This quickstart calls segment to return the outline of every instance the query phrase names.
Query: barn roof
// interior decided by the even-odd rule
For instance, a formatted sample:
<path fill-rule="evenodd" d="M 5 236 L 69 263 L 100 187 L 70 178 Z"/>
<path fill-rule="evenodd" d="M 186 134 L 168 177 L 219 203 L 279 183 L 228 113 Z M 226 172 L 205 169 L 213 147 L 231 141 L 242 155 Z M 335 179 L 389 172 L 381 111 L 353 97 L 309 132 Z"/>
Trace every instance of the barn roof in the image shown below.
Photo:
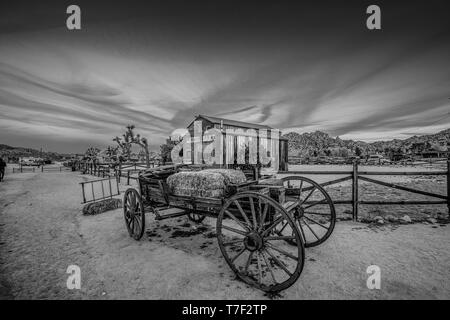
<path fill-rule="evenodd" d="M 227 119 L 211 116 L 203 115 L 199 115 L 195 117 L 195 118 L 187 127 L 191 126 L 194 121 L 200 118 L 202 118 L 212 123 L 216 124 L 220 124 L 237 127 L 243 128 L 260 129 L 273 129 L 273 128 L 269 126 L 245 122 Z"/>

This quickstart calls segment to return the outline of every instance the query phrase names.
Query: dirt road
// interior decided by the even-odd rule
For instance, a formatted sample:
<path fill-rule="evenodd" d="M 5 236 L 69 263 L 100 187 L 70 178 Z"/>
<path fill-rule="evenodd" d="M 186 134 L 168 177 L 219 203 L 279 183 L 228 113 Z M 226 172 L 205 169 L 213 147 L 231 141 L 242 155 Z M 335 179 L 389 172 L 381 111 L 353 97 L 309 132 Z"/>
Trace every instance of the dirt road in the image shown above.
<path fill-rule="evenodd" d="M 79 183 L 87 178 L 73 172 L 36 173 L 9 174 L 0 185 L 0 298 L 5 299 L 232 299 L 268 299 L 263 293 L 237 281 L 221 255 L 214 237 L 214 220 L 206 219 L 206 227 L 199 230 L 184 218 L 156 223 L 148 213 L 147 233 L 139 243 L 128 236 L 120 209 L 95 216 L 83 216 Z M 450 225 L 426 224 L 374 227 L 359 223 L 339 222 L 332 237 L 320 247 L 307 249 L 305 269 L 296 284 L 281 294 L 281 299 L 450 299 L 450 252 L 448 245 L 450 238 Z M 366 270 L 369 265 L 378 265 L 381 269 L 381 290 L 369 290 L 365 284 L 368 277 Z M 69 290 L 66 286 L 68 265 L 78 265 L 81 269 L 81 290 Z M 189 237 L 174 236 L 174 229 L 195 233 Z"/>

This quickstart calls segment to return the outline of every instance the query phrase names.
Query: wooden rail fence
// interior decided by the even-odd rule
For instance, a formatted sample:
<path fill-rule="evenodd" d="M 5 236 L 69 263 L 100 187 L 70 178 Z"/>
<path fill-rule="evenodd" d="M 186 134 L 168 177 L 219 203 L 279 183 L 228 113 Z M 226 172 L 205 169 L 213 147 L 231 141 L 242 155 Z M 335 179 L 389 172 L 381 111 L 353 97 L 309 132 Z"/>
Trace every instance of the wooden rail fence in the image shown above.
<path fill-rule="evenodd" d="M 31 167 L 27 167 L 21 166 L 17 168 L 12 168 L 12 173 L 20 173 L 39 172 L 58 172 L 69 171 L 72 169 L 64 166 L 49 166 L 49 167 L 41 165 L 40 167 L 34 167 L 36 166 Z"/>
<path fill-rule="evenodd" d="M 301 175 L 348 175 L 341 178 L 321 183 L 323 187 L 328 186 L 350 180 L 352 181 L 352 188 L 351 199 L 347 200 L 332 200 L 336 204 L 348 204 L 352 205 L 352 217 L 355 222 L 358 218 L 359 205 L 429 205 L 446 204 L 450 214 L 450 160 L 447 160 L 447 171 L 360 171 L 357 162 L 353 162 L 353 167 L 351 171 L 329 171 L 310 171 L 306 170 L 302 171 L 279 171 L 278 174 Z M 399 190 L 436 198 L 440 200 L 418 201 L 420 200 L 402 201 L 369 201 L 359 200 L 359 180 L 368 182 Z M 368 176 L 403 176 L 446 176 L 447 180 L 446 189 L 446 195 L 439 194 L 432 192 L 419 190 L 367 177 Z"/>
<path fill-rule="evenodd" d="M 21 173 L 26 172 L 24 173 L 30 172 L 34 172 L 36 171 L 36 167 L 20 167 L 18 168 L 13 168 L 12 171 L 14 173 Z"/>
<path fill-rule="evenodd" d="M 438 205 L 446 204 L 450 213 L 450 160 L 447 160 L 447 171 L 368 171 L 360 170 L 358 162 L 354 162 L 351 170 L 331 170 L 317 171 L 313 170 L 293 171 L 279 171 L 278 174 L 289 175 L 343 175 L 344 177 L 322 183 L 320 185 L 324 187 L 351 180 L 352 186 L 351 199 L 333 199 L 333 202 L 338 205 L 352 205 L 352 220 L 358 221 L 359 205 Z M 368 200 L 359 200 L 359 180 L 399 190 L 431 197 L 437 200 L 407 200 L 388 201 Z M 428 191 L 419 190 L 394 183 L 390 183 L 372 178 L 369 176 L 446 176 L 447 180 L 446 189 L 446 195 L 436 193 Z M 113 169 L 108 165 L 104 164 L 80 163 L 76 169 L 85 173 L 105 178 L 114 176 L 119 184 L 121 177 L 126 179 L 126 184 L 130 186 L 130 181 L 139 179 L 131 174 L 138 173 L 146 168 L 141 164 L 124 164 Z"/>
<path fill-rule="evenodd" d="M 109 177 L 115 177 L 120 184 L 122 178 L 126 178 L 127 184 L 128 185 L 130 184 L 130 180 L 138 178 L 130 175 L 143 171 L 147 168 L 145 163 L 123 163 L 113 167 L 109 164 L 96 164 L 88 162 L 80 162 L 75 165 L 75 170 L 80 171 L 84 173 L 104 178 Z M 157 163 L 151 163 L 151 167 L 157 166 Z"/>

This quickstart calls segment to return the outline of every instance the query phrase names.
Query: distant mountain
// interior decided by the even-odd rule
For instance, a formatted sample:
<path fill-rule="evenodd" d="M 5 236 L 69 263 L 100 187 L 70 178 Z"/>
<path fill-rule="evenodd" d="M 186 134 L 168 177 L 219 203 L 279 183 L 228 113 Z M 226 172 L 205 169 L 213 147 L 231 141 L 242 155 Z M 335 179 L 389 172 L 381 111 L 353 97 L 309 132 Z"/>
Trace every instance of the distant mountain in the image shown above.
<path fill-rule="evenodd" d="M 371 143 L 374 147 L 381 150 L 385 148 L 391 148 L 410 149 L 414 147 L 414 144 L 418 145 L 423 144 L 425 148 L 428 148 L 432 150 L 441 151 L 447 150 L 447 143 L 450 138 L 450 129 L 446 129 L 437 133 L 428 135 L 414 136 L 403 140 L 397 139 L 392 140 L 388 141 L 379 141 Z"/>
<path fill-rule="evenodd" d="M 338 137 L 334 138 L 328 134 L 320 131 L 300 134 L 293 131 L 282 136 L 288 139 L 289 153 L 290 156 L 298 156 L 302 157 L 309 156 L 321 156 L 319 155 L 332 156 L 363 155 L 377 153 L 387 153 L 391 152 L 398 153 L 413 153 L 416 151 L 420 151 L 430 150 L 443 151 L 447 150 L 447 142 L 450 138 L 450 129 L 446 129 L 435 134 L 418 136 L 414 136 L 403 140 L 397 139 L 386 141 L 379 141 L 368 143 L 361 141 L 347 140 L 343 140 Z"/>
<path fill-rule="evenodd" d="M 65 155 L 54 152 L 40 152 L 40 150 L 32 149 L 33 148 L 14 147 L 4 144 L 0 144 L 0 157 L 5 158 L 11 158 L 28 157 L 39 157 L 46 158 L 54 160 L 60 159 Z"/>
<path fill-rule="evenodd" d="M 2 144 L 0 144 L 0 151 L 3 150 L 11 150 L 15 148 L 8 145 Z"/>

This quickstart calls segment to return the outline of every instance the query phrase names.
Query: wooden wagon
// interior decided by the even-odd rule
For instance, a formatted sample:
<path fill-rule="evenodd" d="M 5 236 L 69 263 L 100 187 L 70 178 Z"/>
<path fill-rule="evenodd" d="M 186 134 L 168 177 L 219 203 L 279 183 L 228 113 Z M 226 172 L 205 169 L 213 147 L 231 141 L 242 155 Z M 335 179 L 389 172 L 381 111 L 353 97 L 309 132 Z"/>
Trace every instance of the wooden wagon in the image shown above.
<path fill-rule="evenodd" d="M 201 223 L 206 216 L 216 218 L 216 233 L 219 246 L 226 261 L 237 277 L 246 283 L 267 292 L 277 292 L 291 286 L 301 274 L 305 259 L 304 248 L 319 245 L 329 237 L 333 230 L 336 218 L 333 202 L 325 190 L 317 183 L 307 178 L 298 176 L 290 176 L 279 179 L 273 177 L 266 179 L 251 179 L 239 184 L 228 184 L 221 196 L 212 197 L 176 195 L 167 183 L 168 177 L 181 172 L 196 172 L 205 169 L 192 166 L 183 165 L 179 166 L 165 166 L 145 171 L 139 175 L 139 193 L 134 187 L 125 191 L 123 209 L 126 226 L 131 237 L 138 241 L 143 236 L 145 229 L 145 212 L 152 212 L 157 220 L 172 218 L 186 215 L 194 223 Z"/>

